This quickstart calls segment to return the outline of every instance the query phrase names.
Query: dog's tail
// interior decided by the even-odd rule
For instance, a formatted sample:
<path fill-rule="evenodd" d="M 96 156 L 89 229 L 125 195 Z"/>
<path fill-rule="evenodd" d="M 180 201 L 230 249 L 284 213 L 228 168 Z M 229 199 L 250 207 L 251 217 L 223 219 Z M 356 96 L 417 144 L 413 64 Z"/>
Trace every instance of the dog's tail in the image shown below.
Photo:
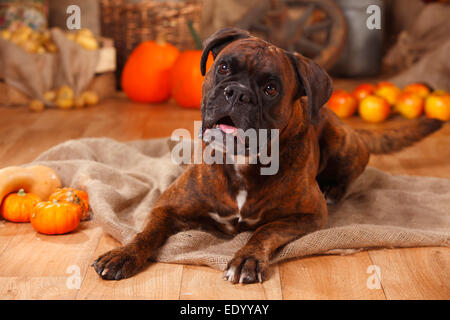
<path fill-rule="evenodd" d="M 376 154 L 385 154 L 398 151 L 415 143 L 441 128 L 443 124 L 443 122 L 437 119 L 429 119 L 425 118 L 416 121 L 413 123 L 399 128 L 387 129 L 379 132 L 362 129 L 356 129 L 357 132 L 368 148 L 371 153 Z"/>

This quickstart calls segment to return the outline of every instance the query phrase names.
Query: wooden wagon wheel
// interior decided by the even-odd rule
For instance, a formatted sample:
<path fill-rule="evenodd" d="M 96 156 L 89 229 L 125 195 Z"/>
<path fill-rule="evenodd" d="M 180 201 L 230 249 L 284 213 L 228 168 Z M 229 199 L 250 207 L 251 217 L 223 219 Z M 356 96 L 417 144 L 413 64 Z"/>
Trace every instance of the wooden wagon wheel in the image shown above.
<path fill-rule="evenodd" d="M 347 32 L 346 21 L 341 9 L 335 4 L 333 0 L 266 0 L 259 3 L 257 7 L 250 10 L 241 20 L 238 24 L 239 27 L 249 30 L 254 35 L 261 37 L 274 44 L 289 51 L 296 51 L 310 58 L 328 70 L 332 67 L 339 57 L 345 45 Z"/>

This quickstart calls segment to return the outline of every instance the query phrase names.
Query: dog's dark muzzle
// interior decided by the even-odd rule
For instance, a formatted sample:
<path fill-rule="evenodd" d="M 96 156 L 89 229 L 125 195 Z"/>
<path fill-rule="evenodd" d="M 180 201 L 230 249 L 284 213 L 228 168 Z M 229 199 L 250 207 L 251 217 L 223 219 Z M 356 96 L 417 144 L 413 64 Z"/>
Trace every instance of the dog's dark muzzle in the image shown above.
<path fill-rule="evenodd" d="M 253 93 L 250 89 L 243 85 L 239 83 L 235 83 L 229 85 L 225 87 L 224 92 L 225 99 L 229 104 L 233 106 L 236 104 L 245 104 L 254 103 L 253 94 Z"/>

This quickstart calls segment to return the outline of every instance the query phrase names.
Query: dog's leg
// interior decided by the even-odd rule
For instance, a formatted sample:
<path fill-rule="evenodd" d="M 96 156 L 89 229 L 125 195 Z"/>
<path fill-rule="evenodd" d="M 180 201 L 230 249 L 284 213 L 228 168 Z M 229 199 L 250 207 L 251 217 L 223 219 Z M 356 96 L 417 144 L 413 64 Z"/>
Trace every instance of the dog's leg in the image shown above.
<path fill-rule="evenodd" d="M 223 274 L 224 279 L 234 283 L 247 283 L 262 282 L 269 265 L 269 259 L 276 250 L 282 246 L 302 236 L 319 229 L 325 224 L 326 210 L 325 201 L 323 200 L 323 205 L 320 214 L 300 214 L 291 216 L 269 223 L 258 228 L 254 233 L 245 246 L 235 253 L 234 257 L 228 264 Z"/>
<path fill-rule="evenodd" d="M 198 197 L 199 191 L 196 184 L 187 185 L 197 173 L 199 169 L 197 166 L 193 166 L 185 170 L 183 174 L 162 193 L 150 214 L 144 230 L 136 235 L 131 242 L 121 247 L 112 250 L 100 256 L 92 265 L 97 273 L 104 279 L 111 280 L 117 280 L 130 277 L 138 272 L 164 243 L 170 236 L 182 230 L 191 228 L 193 223 L 195 224 L 195 219 L 204 208 L 202 206 L 202 200 Z"/>
<path fill-rule="evenodd" d="M 345 195 L 347 191 L 348 187 L 362 172 L 360 168 L 353 170 L 347 170 L 343 167 L 337 171 L 330 172 L 329 170 L 323 172 L 318 176 L 317 180 L 324 195 L 327 203 L 329 205 L 335 204 L 341 201 L 341 200 Z"/>
<path fill-rule="evenodd" d="M 328 204 L 337 204 L 345 195 L 349 185 L 361 175 L 367 164 L 369 156 L 367 151 L 363 150 L 358 150 L 358 152 L 352 151 L 340 150 L 338 154 L 337 153 L 328 159 L 328 166 L 318 175 L 317 180 Z M 353 150 L 358 148 L 356 146 Z"/>
<path fill-rule="evenodd" d="M 149 220 L 145 228 L 141 233 L 137 234 L 133 240 L 127 245 L 114 249 L 100 256 L 92 265 L 97 273 L 104 279 L 109 280 L 117 280 L 130 277 L 139 271 L 142 267 L 146 265 L 147 260 L 152 256 L 156 249 L 160 247 L 171 234 L 175 233 L 174 218 L 164 209 L 160 207 L 155 209 L 151 212 Z"/>
<path fill-rule="evenodd" d="M 345 195 L 350 184 L 359 177 L 364 170 L 369 160 L 369 152 L 364 143 L 354 130 L 347 126 L 334 124 L 335 126 L 325 132 L 322 141 L 321 150 L 322 154 L 326 155 L 324 160 L 323 167 L 316 179 L 326 199 L 328 204 L 334 204 L 339 202 Z"/>

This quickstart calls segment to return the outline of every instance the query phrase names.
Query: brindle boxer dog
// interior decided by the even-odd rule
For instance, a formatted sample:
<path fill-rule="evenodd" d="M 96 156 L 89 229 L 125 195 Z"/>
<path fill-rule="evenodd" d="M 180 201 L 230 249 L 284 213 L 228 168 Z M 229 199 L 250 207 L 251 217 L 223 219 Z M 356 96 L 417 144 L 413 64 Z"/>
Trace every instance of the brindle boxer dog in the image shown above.
<path fill-rule="evenodd" d="M 200 70 L 205 73 L 206 60 L 210 51 L 216 60 L 206 75 L 203 87 L 202 114 L 203 131 L 222 125 L 243 129 L 279 129 L 279 171 L 274 175 L 260 175 L 261 163 L 236 166 L 232 164 L 192 165 L 160 196 L 151 212 L 145 228 L 128 244 L 103 254 L 92 264 L 96 272 L 104 279 L 117 280 L 130 277 L 138 272 L 162 245 L 169 236 L 181 230 L 213 227 L 231 235 L 248 230 L 255 231 L 247 243 L 237 251 L 224 272 L 224 278 L 234 283 L 250 283 L 263 281 L 272 254 L 279 248 L 295 239 L 322 228 L 327 220 L 327 201 L 336 202 L 342 198 L 349 184 L 361 174 L 367 165 L 370 153 L 387 153 L 399 150 L 414 143 L 441 127 L 441 121 L 428 119 L 420 120 L 406 128 L 389 130 L 378 133 L 362 130 L 355 130 L 342 123 L 327 107 L 323 107 L 332 93 L 332 80 L 319 65 L 297 53 L 289 53 L 251 35 L 245 31 L 233 28 L 226 28 L 214 34 L 205 41 Z"/>

